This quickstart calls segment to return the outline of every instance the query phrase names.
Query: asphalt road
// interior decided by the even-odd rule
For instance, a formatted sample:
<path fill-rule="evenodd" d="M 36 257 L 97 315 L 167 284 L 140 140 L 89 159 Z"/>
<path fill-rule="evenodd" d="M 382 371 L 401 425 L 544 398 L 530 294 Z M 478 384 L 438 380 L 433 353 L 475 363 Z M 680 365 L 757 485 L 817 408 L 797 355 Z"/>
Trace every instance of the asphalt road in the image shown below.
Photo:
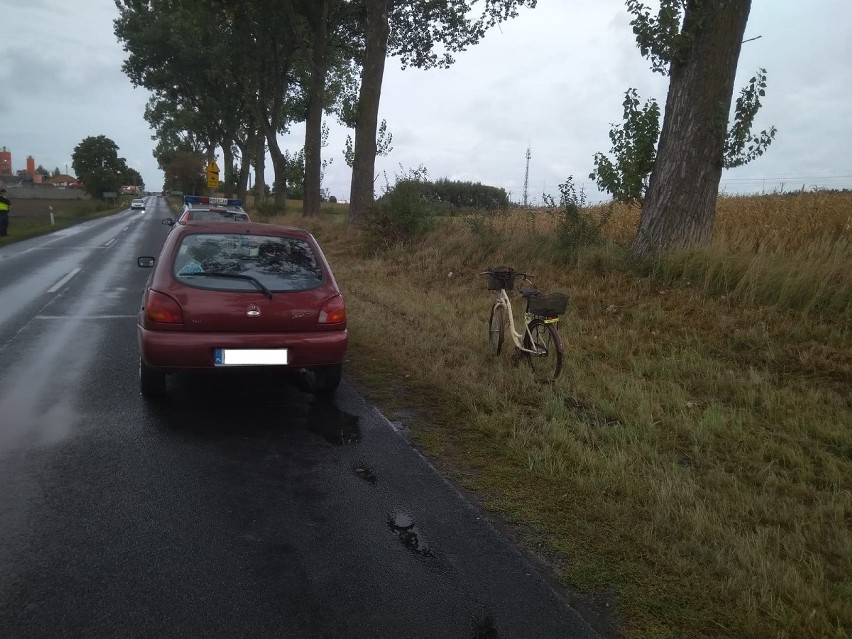
<path fill-rule="evenodd" d="M 333 400 L 318 400 L 297 381 L 272 375 L 251 377 L 175 377 L 168 400 L 159 406 L 147 406 L 138 391 L 135 319 L 147 273 L 134 265 L 137 255 L 155 255 L 168 229 L 159 222 L 169 213 L 163 200 L 151 197 L 145 214 L 126 212 L 0 249 L 0 638 L 50 637 L 505 638 L 594 637 L 587 624 L 525 557 L 409 444 L 408 440 L 345 382 Z"/>

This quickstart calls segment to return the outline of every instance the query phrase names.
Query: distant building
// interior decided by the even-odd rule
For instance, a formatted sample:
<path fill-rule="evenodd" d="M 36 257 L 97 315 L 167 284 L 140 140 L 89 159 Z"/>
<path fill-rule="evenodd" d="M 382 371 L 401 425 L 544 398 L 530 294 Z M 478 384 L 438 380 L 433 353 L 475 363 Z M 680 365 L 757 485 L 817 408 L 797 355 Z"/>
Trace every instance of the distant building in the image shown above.
<path fill-rule="evenodd" d="M 0 151 L 0 176 L 13 176 L 12 163 L 12 158 L 11 153 L 4 145 Z"/>
<path fill-rule="evenodd" d="M 63 187 L 68 188 L 72 185 L 78 183 L 77 178 L 66 174 L 60 174 L 47 179 L 45 182 L 56 187 Z"/>
<path fill-rule="evenodd" d="M 7 177 L 17 177 L 17 181 L 22 182 L 36 184 L 41 184 L 43 180 L 43 176 L 36 172 L 36 166 L 34 156 L 28 156 L 26 160 L 26 168 L 18 171 L 16 175 L 13 170 L 11 151 L 4 146 L 0 152 L 0 176 Z"/>

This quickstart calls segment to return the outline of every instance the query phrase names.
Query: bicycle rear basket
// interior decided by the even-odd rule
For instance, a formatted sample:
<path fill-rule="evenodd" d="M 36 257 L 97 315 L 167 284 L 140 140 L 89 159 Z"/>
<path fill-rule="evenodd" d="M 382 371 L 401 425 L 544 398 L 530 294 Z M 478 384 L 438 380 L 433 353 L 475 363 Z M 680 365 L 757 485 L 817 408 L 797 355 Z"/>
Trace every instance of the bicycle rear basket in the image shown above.
<path fill-rule="evenodd" d="M 513 290 L 516 276 L 515 270 L 508 267 L 495 267 L 489 271 L 487 286 L 489 290 L 498 290 L 502 289 Z"/>
<path fill-rule="evenodd" d="M 553 293 L 549 294 L 541 294 L 529 299 L 528 306 L 528 312 L 534 315 L 549 317 L 561 315 L 566 311 L 569 299 L 568 295 L 561 293 Z"/>

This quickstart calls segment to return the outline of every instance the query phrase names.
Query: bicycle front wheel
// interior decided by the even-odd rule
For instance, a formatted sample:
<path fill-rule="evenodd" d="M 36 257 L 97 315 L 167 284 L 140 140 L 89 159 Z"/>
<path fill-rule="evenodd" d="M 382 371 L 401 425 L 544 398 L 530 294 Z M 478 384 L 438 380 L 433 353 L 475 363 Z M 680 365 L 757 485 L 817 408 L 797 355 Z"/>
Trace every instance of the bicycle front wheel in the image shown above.
<path fill-rule="evenodd" d="M 524 348 L 536 352 L 532 353 L 527 352 L 523 353 L 538 381 L 547 382 L 552 381 L 559 377 L 562 365 L 563 349 L 561 338 L 554 325 L 541 319 L 533 319 L 530 323 L 524 338 Z"/>
<path fill-rule="evenodd" d="M 503 346 L 506 319 L 505 318 L 505 307 L 501 304 L 495 303 L 492 308 L 489 321 L 489 344 L 491 352 L 495 355 L 499 355 Z"/>

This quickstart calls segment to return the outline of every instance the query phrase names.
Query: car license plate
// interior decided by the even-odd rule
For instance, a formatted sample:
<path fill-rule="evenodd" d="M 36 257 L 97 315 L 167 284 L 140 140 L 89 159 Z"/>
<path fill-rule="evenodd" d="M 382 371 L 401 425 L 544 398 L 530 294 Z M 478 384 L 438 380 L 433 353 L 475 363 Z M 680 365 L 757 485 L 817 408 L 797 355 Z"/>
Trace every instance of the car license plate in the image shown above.
<path fill-rule="evenodd" d="M 217 366 L 288 365 L 288 349 L 216 349 L 214 363 Z"/>

